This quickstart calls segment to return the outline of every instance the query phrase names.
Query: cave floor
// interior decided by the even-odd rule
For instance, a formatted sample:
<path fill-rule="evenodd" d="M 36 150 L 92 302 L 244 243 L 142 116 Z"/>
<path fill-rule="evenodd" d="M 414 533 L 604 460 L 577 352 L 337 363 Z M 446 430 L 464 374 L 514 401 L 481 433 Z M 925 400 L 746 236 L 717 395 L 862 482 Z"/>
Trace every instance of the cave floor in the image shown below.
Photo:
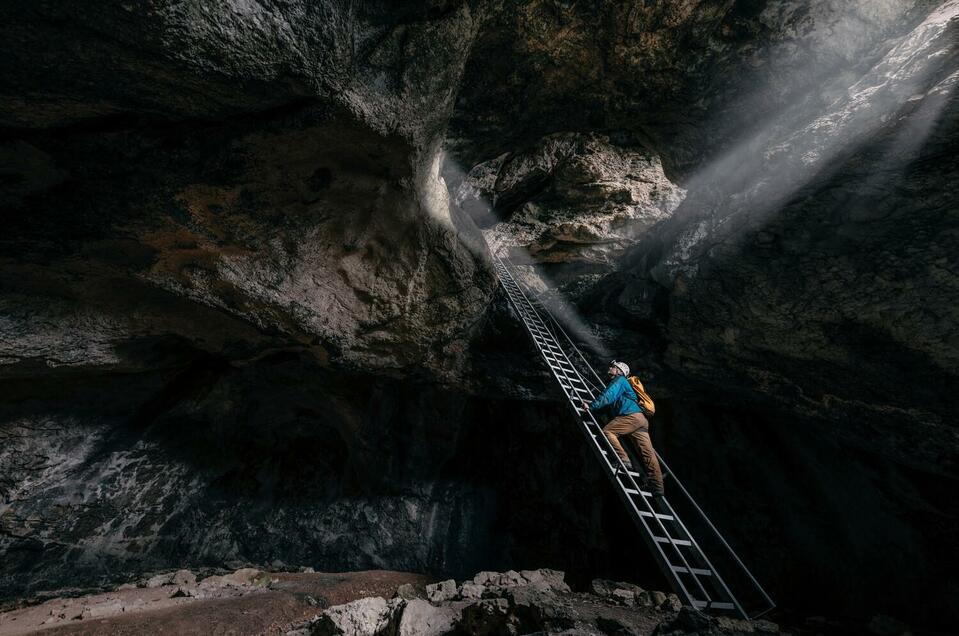
<path fill-rule="evenodd" d="M 200 598 L 185 596 L 174 596 L 177 586 L 125 589 L 73 598 L 61 597 L 50 599 L 41 604 L 0 613 L 0 636 L 11 636 L 41 632 L 45 634 L 97 634 L 126 635 L 157 634 L 206 635 L 216 633 L 249 634 L 281 634 L 320 613 L 324 608 L 371 596 L 391 597 L 398 586 L 407 583 L 422 585 L 430 581 L 429 577 L 403 572 L 375 570 L 347 573 L 271 573 L 269 585 L 236 589 L 231 596 Z"/>

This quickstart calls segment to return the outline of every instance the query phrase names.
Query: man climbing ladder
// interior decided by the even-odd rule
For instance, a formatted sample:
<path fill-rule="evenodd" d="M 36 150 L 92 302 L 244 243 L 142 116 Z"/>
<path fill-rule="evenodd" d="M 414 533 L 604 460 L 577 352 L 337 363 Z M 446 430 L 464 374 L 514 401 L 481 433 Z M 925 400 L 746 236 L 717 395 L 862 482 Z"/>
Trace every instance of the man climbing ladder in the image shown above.
<path fill-rule="evenodd" d="M 628 366 L 614 363 L 609 372 L 614 379 L 604 391 L 589 378 L 603 382 L 570 337 L 545 306 L 537 300 L 531 300 L 526 288 L 519 283 L 512 273 L 513 264 L 495 255 L 493 265 L 511 305 L 522 323 L 546 366 L 574 412 L 578 426 L 624 504 L 661 569 L 683 602 L 698 610 L 732 612 L 744 618 L 750 616 L 666 497 L 653 498 L 653 492 L 663 489 L 660 465 L 670 474 L 671 494 L 690 507 L 695 521 L 704 524 L 703 533 L 719 542 L 718 550 L 712 550 L 712 556 L 724 560 L 723 568 L 733 572 L 740 578 L 741 589 L 752 605 L 761 604 L 754 617 L 764 614 L 776 606 L 672 471 L 654 452 L 649 441 L 647 417 L 655 413 L 655 406 L 636 377 L 628 376 Z M 639 471 L 622 469 L 619 458 L 627 458 L 617 439 L 618 434 L 630 434 L 643 456 L 649 478 L 645 487 L 638 483 Z M 643 419 L 620 432 L 606 426 L 606 435 L 593 411 L 604 403 L 614 407 L 614 423 L 620 414 L 639 413 Z M 639 402 L 631 408 L 624 403 L 634 396 Z"/>
<path fill-rule="evenodd" d="M 630 459 L 619 441 L 619 436 L 629 435 L 642 459 L 649 488 L 654 497 L 661 497 L 665 494 L 661 469 L 649 435 L 649 422 L 645 415 L 653 403 L 643 394 L 646 399 L 642 401 L 629 378 L 629 367 L 624 362 L 612 361 L 609 367 L 608 372 L 612 379 L 605 391 L 590 404 L 583 401 L 583 407 L 593 411 L 610 408 L 614 418 L 602 428 L 614 450 L 628 469 L 632 468 Z"/>

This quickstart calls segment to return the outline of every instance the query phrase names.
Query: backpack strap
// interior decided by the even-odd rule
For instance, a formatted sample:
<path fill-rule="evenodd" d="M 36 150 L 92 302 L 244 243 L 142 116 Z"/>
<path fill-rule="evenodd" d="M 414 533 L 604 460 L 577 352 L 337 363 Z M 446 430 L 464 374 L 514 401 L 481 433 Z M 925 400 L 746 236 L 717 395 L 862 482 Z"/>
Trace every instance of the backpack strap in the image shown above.
<path fill-rule="evenodd" d="M 636 393 L 627 376 L 626 380 L 629 394 L 624 393 L 624 396 L 633 401 L 640 408 L 641 412 L 645 414 L 646 410 L 639 401 L 639 397 Z"/>

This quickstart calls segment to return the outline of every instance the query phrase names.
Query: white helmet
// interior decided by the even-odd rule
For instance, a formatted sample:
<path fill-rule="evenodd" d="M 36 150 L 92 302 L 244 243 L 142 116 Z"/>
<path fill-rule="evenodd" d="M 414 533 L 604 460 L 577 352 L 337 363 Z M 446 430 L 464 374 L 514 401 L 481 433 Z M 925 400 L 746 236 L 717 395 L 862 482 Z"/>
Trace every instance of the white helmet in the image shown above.
<path fill-rule="evenodd" d="M 628 377 L 630 372 L 629 366 L 625 362 L 612 361 L 611 366 L 618 368 L 624 376 Z"/>

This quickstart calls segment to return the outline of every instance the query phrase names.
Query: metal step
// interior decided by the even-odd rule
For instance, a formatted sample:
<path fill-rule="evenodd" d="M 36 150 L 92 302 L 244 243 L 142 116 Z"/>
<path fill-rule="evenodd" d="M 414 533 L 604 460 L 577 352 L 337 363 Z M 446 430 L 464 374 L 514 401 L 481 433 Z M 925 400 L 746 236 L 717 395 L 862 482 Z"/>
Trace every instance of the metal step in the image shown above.
<path fill-rule="evenodd" d="M 692 574 L 700 576 L 712 576 L 712 572 L 711 570 L 696 568 L 687 568 L 683 566 L 673 566 L 672 570 L 678 573 Z"/>
<path fill-rule="evenodd" d="M 691 604 L 694 607 L 698 609 L 716 609 L 728 611 L 736 610 L 734 603 L 715 601 L 711 601 L 693 600 Z"/>
<path fill-rule="evenodd" d="M 653 538 L 657 543 L 671 544 L 688 547 L 693 545 L 690 541 L 679 539 L 675 539 L 664 537 L 654 536 Z"/>
<path fill-rule="evenodd" d="M 653 518 L 655 514 L 656 518 L 664 520 L 672 520 L 675 518 L 671 515 L 668 515 L 660 513 L 651 513 L 646 511 L 640 510 L 639 513 L 642 517 Z"/>

